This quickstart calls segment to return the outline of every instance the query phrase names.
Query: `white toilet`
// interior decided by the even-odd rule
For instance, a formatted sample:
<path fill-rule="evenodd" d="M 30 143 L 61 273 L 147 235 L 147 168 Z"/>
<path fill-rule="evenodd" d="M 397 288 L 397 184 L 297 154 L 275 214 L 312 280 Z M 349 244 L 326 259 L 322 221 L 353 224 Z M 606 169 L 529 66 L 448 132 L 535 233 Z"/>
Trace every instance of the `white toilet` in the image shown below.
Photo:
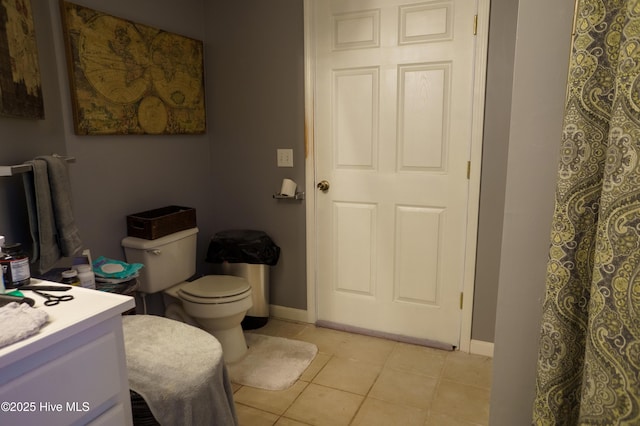
<path fill-rule="evenodd" d="M 252 307 L 251 286 L 244 278 L 226 275 L 208 275 L 191 282 L 184 281 L 195 274 L 196 264 L 196 245 L 198 229 L 192 228 L 152 240 L 126 236 L 122 241 L 127 262 L 144 264 L 139 279 L 138 292 L 151 294 L 163 291 L 167 305 L 165 313 L 167 317 L 197 326 L 210 333 L 220 341 L 225 362 L 234 362 L 243 357 L 247 349 L 241 323 L 248 310 Z"/>

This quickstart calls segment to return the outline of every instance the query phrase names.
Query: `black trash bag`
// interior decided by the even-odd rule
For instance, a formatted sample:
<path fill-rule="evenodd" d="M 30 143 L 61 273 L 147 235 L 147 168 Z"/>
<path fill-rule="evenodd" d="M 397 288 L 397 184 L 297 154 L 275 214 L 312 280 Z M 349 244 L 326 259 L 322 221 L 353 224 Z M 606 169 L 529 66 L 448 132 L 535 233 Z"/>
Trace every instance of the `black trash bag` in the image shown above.
<path fill-rule="evenodd" d="M 264 264 L 273 266 L 277 264 L 279 257 L 280 249 L 271 239 L 267 234 L 261 231 L 249 230 L 230 230 L 216 233 L 209 243 L 206 259 L 207 262 L 214 263 L 221 263 L 225 262 L 234 263 Z"/>

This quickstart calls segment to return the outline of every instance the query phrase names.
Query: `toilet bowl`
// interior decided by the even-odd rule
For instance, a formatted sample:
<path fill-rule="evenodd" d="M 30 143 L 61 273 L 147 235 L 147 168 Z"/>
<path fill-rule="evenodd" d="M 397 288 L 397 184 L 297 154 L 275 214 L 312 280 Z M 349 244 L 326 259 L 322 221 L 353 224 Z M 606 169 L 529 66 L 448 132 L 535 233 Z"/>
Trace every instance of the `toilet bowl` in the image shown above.
<path fill-rule="evenodd" d="M 245 278 L 225 275 L 208 275 L 191 282 L 185 281 L 195 274 L 197 228 L 191 228 L 152 240 L 148 240 L 135 237 L 126 237 L 122 241 L 127 262 L 143 264 L 138 281 L 138 292 L 145 294 L 163 293 L 166 307 L 165 316 L 199 327 L 213 335 L 221 344 L 225 362 L 233 362 L 240 359 L 246 352 L 247 348 L 241 326 L 242 320 L 252 305 L 251 296 L 251 286 Z"/>
<path fill-rule="evenodd" d="M 221 343 L 225 362 L 233 362 L 242 358 L 246 352 L 247 347 L 242 328 L 241 323 L 247 312 L 252 307 L 251 286 L 245 279 L 239 277 L 222 275 L 206 275 L 192 282 L 183 282 L 164 291 L 166 307 L 165 315 L 169 318 L 195 325 L 210 333 Z"/>

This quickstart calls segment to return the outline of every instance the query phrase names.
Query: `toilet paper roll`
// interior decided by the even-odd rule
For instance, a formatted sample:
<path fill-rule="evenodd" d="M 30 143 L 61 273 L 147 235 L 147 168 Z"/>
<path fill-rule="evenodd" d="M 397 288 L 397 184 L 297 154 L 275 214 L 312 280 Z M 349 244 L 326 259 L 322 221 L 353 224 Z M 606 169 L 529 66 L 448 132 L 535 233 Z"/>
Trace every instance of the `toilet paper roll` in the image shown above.
<path fill-rule="evenodd" d="M 283 180 L 281 189 L 280 194 L 284 196 L 291 196 L 291 197 L 295 196 L 296 192 L 297 184 L 293 180 L 284 178 Z"/>

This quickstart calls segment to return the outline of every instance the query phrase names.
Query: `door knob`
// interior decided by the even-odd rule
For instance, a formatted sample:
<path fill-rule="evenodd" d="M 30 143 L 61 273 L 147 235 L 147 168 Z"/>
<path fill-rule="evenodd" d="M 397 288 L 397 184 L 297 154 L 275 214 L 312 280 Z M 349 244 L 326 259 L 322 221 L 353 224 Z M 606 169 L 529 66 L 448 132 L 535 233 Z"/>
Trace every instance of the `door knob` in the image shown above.
<path fill-rule="evenodd" d="M 330 186 L 329 182 L 325 180 L 321 180 L 317 185 L 317 188 L 321 190 L 322 192 L 326 192 L 329 190 Z"/>

